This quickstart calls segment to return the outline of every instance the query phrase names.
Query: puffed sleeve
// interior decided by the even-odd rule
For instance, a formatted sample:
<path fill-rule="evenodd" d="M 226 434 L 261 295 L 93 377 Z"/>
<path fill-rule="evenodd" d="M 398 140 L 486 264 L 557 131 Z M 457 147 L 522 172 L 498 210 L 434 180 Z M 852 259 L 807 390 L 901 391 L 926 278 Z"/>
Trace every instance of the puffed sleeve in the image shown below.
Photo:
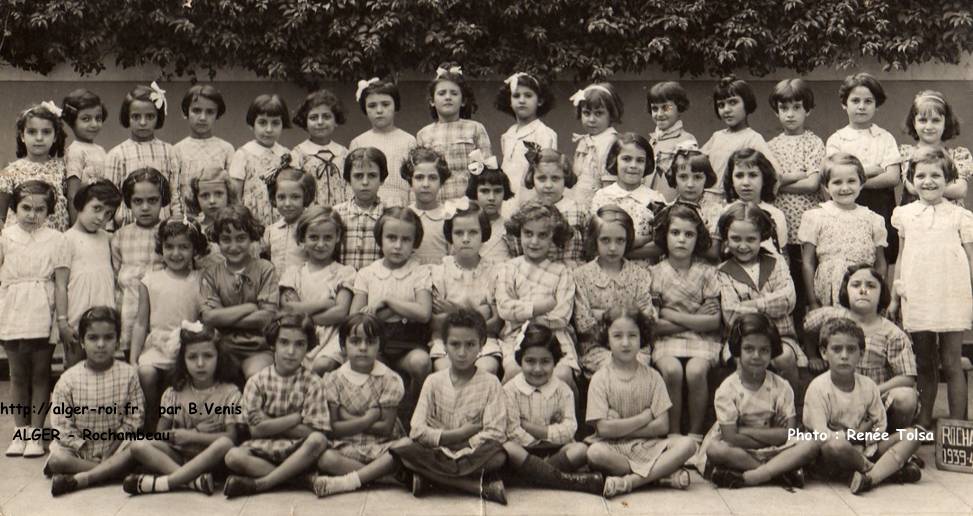
<path fill-rule="evenodd" d="M 308 378 L 307 392 L 302 409 L 302 423 L 318 431 L 327 432 L 331 430 L 331 426 L 329 410 L 326 395 L 321 380 L 316 374 L 309 372 L 305 372 Z"/>
<path fill-rule="evenodd" d="M 817 245 L 818 238 L 820 232 L 819 228 L 820 222 L 821 208 L 813 208 L 804 212 L 801 217 L 801 221 L 798 228 L 798 239 L 801 244 L 807 243 Z"/>
<path fill-rule="evenodd" d="M 890 223 L 899 233 L 900 238 L 906 236 L 904 223 L 904 219 L 906 216 L 905 210 L 909 205 L 905 206 L 901 206 L 894 208 L 893 212 L 890 218 Z"/>
<path fill-rule="evenodd" d="M 230 161 L 230 164 L 228 172 L 230 177 L 237 180 L 244 181 L 246 178 L 246 166 L 248 154 L 243 146 L 235 151 Z"/>
<path fill-rule="evenodd" d="M 367 266 L 358 271 L 350 288 L 355 294 L 362 294 L 367 296 L 369 293 L 371 280 L 374 276 L 371 266 Z"/>
<path fill-rule="evenodd" d="M 69 145 L 66 150 L 64 155 L 65 173 L 66 178 L 76 177 L 80 180 L 83 180 L 84 161 L 83 163 L 84 154 L 77 145 Z"/>
<path fill-rule="evenodd" d="M 246 422 L 250 427 L 254 427 L 269 417 L 263 409 L 262 402 L 263 397 L 261 384 L 265 378 L 263 374 L 258 373 L 247 380 L 242 396 L 241 401 L 243 413 L 242 415 Z"/>
<path fill-rule="evenodd" d="M 806 331 L 816 332 L 820 330 L 824 323 L 833 318 L 845 317 L 849 317 L 847 310 L 842 307 L 826 306 L 810 311 L 806 316 L 804 322 L 804 327 Z"/>
<path fill-rule="evenodd" d="M 594 423 L 600 420 L 608 418 L 609 410 L 608 393 L 609 369 L 603 368 L 594 374 L 589 385 L 585 421 L 589 423 Z"/>
<path fill-rule="evenodd" d="M 736 392 L 733 386 L 736 376 L 732 375 L 725 379 L 716 391 L 714 397 L 714 407 L 717 423 L 723 426 L 736 426 L 739 419 L 739 411 L 736 402 Z"/>
<path fill-rule="evenodd" d="M 959 208 L 958 210 L 960 214 L 959 228 L 961 240 L 963 244 L 973 243 L 973 213 L 966 209 Z"/>
<path fill-rule="evenodd" d="M 202 301 L 201 311 L 205 311 L 213 309 L 223 308 L 223 304 L 219 294 L 218 281 L 216 277 L 216 271 L 222 267 L 217 266 L 215 267 L 208 267 L 204 269 L 201 275 L 200 292 L 200 297 Z"/>
<path fill-rule="evenodd" d="M 432 292 L 432 274 L 429 266 L 423 265 L 417 265 L 415 270 L 411 276 L 410 280 L 412 284 L 415 295 L 422 291 Z"/>
<path fill-rule="evenodd" d="M 280 289 L 288 288 L 293 290 L 300 296 L 301 293 L 299 288 L 300 282 L 299 280 L 300 276 L 301 267 L 288 267 L 280 277 L 279 284 Z"/>
<path fill-rule="evenodd" d="M 774 407 L 775 412 L 774 423 L 775 427 L 787 427 L 787 421 L 796 416 L 796 412 L 793 389 L 788 382 L 778 376 L 776 384 L 777 386 Z"/>
<path fill-rule="evenodd" d="M 52 258 L 52 264 L 54 269 L 61 268 L 70 268 L 72 261 L 72 257 L 73 247 L 63 233 L 55 232 L 55 239 Z"/>
<path fill-rule="evenodd" d="M 805 156 L 806 161 L 805 164 L 806 175 L 811 175 L 821 172 L 822 163 L 825 157 L 825 149 L 824 142 L 816 135 L 807 131 L 809 149 Z"/>
<path fill-rule="evenodd" d="M 885 131 L 880 138 L 880 143 L 882 151 L 880 167 L 884 168 L 895 165 L 900 164 L 903 160 L 898 147 L 893 136 L 889 132 Z"/>
<path fill-rule="evenodd" d="M 508 439 L 525 447 L 530 445 L 536 441 L 534 437 L 522 427 L 519 405 L 517 401 L 517 392 L 513 382 L 509 382 L 503 387 L 507 416 L 506 431 Z"/>
<path fill-rule="evenodd" d="M 400 376 L 393 371 L 389 370 L 382 378 L 382 391 L 379 396 L 378 403 L 380 407 L 387 409 L 396 409 L 404 397 L 404 384 Z"/>
<path fill-rule="evenodd" d="M 349 265 L 342 265 L 337 274 L 338 281 L 334 288 L 336 293 L 342 289 L 346 289 L 350 290 L 353 288 L 357 273 L 353 267 Z"/>
<path fill-rule="evenodd" d="M 888 247 L 888 232 L 883 217 L 874 212 L 870 212 L 872 229 L 873 242 L 876 247 Z"/>

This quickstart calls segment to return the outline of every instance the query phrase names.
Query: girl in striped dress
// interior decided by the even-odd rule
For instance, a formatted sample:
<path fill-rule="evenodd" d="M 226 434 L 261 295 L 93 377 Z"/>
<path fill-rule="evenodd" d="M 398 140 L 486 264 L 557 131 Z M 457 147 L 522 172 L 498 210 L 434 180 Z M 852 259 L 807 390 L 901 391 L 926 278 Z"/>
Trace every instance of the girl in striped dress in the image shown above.
<path fill-rule="evenodd" d="M 696 443 L 690 438 L 678 435 L 666 438 L 670 427 L 668 419 L 671 404 L 663 379 L 657 371 L 641 363 L 637 357 L 642 344 L 651 334 L 651 324 L 637 307 L 613 307 L 603 317 L 603 342 L 612 352 L 612 362 L 594 374 L 589 388 L 586 421 L 596 429 L 596 433 L 588 438 L 589 446 L 587 458 L 592 468 L 607 474 L 603 495 L 607 497 L 630 492 L 634 489 L 654 482 L 679 489 L 688 488 L 690 476 L 684 465 L 697 449 Z"/>

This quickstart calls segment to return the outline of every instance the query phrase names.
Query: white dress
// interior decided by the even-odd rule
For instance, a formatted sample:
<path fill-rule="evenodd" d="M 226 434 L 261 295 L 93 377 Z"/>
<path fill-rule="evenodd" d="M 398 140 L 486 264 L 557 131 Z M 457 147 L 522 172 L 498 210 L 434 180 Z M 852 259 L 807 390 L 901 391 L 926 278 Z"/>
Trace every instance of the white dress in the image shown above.
<path fill-rule="evenodd" d="M 963 243 L 973 243 L 973 213 L 946 201 L 931 206 L 921 199 L 907 205 L 895 208 L 890 221 L 905 241 L 898 264 L 901 282 L 904 287 L 902 309 L 904 329 L 909 332 L 924 331 L 943 332 L 970 330 L 973 314 L 973 295 L 968 258 L 963 247 Z"/>
<path fill-rule="evenodd" d="M 115 276 L 112 267 L 110 244 L 111 234 L 103 230 L 91 234 L 74 226 L 63 234 L 68 241 L 70 276 L 67 289 L 68 299 L 68 322 L 71 327 L 76 328 L 84 312 L 94 306 L 115 306 Z"/>

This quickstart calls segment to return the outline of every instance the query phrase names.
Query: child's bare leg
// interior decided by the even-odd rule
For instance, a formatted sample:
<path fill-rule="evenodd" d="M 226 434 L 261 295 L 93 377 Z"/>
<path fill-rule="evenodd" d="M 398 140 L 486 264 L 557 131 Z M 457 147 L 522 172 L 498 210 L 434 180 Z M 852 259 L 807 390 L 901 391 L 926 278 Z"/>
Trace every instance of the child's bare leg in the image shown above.
<path fill-rule="evenodd" d="M 503 359 L 503 368 L 504 372 L 502 382 L 505 384 L 517 376 L 522 370 L 515 360 L 513 355 L 508 356 Z"/>
<path fill-rule="evenodd" d="M 180 486 L 188 484 L 201 475 L 210 471 L 223 461 L 228 451 L 233 448 L 233 442 L 227 437 L 221 437 L 212 443 L 205 449 L 185 464 L 168 474 L 169 486 Z"/>
<path fill-rule="evenodd" d="M 949 414 L 950 418 L 963 420 L 967 419 L 968 392 L 965 372 L 962 368 L 961 362 L 962 356 L 962 332 L 948 332 L 940 334 L 940 363 L 945 375 L 945 379 L 947 386 Z"/>
<path fill-rule="evenodd" d="M 800 383 L 796 357 L 792 349 L 786 345 L 782 345 L 783 350 L 782 354 L 772 360 L 772 364 L 784 379 L 786 379 L 791 386 L 795 391 Z"/>
<path fill-rule="evenodd" d="M 46 415 L 46 411 L 39 410 L 44 404 L 50 400 L 51 390 L 50 380 L 51 372 L 51 362 L 53 351 L 53 346 L 45 345 L 40 349 L 31 353 L 31 403 L 36 409 L 31 412 L 31 426 L 35 428 L 43 428 Z"/>
<path fill-rule="evenodd" d="M 428 354 L 425 350 L 419 349 L 414 349 L 401 358 L 399 362 L 399 368 L 406 372 L 410 377 L 413 387 L 413 392 L 417 393 L 420 392 L 422 384 L 431 371 L 432 364 Z"/>
<path fill-rule="evenodd" d="M 139 366 L 138 371 L 139 381 L 143 391 L 145 399 L 145 419 L 144 428 L 146 432 L 154 432 L 159 418 L 159 406 L 161 399 L 161 394 L 159 391 L 159 385 L 160 371 L 152 366 Z"/>
<path fill-rule="evenodd" d="M 252 355 L 244 360 L 241 365 L 241 369 L 245 378 L 249 378 L 273 363 L 273 357 L 269 352 Z"/>
<path fill-rule="evenodd" d="M 565 445 L 560 451 L 565 454 L 570 465 L 570 471 L 573 471 L 587 464 L 587 452 L 588 446 L 585 444 L 580 442 L 576 442 Z"/>
<path fill-rule="evenodd" d="M 483 486 L 483 482 L 480 474 L 476 474 L 466 477 L 449 477 L 430 472 L 417 469 L 418 474 L 437 484 L 454 488 L 480 497 Z M 505 456 L 502 454 L 497 454 L 488 461 L 483 467 L 482 471 L 483 473 L 494 471 L 502 467 L 505 461 Z"/>
<path fill-rule="evenodd" d="M 321 376 L 340 367 L 341 364 L 331 358 L 323 356 L 318 356 L 313 360 L 311 368 L 314 373 Z"/>
<path fill-rule="evenodd" d="M 709 399 L 707 376 L 710 366 L 710 360 L 702 358 L 690 358 L 686 365 L 685 374 L 689 392 L 689 433 L 700 437 L 704 430 L 703 426 Z"/>
<path fill-rule="evenodd" d="M 515 468 L 520 468 L 527 459 L 529 455 L 526 449 L 522 447 L 519 443 L 512 441 L 508 441 L 503 444 L 504 451 L 507 453 L 509 464 Z"/>
<path fill-rule="evenodd" d="M 888 426 L 890 433 L 899 429 L 903 429 L 912 426 L 918 404 L 918 396 L 915 389 L 908 387 L 896 387 L 889 390 L 886 395 L 891 402 L 889 410 L 889 415 Z"/>
<path fill-rule="evenodd" d="M 232 471 L 247 477 L 254 478 L 264 477 L 272 472 L 276 466 L 272 463 L 254 455 L 247 449 L 243 447 L 235 447 L 227 452 L 224 459 L 226 466 Z"/>
<path fill-rule="evenodd" d="M 64 357 L 64 370 L 66 370 L 78 363 L 84 358 L 84 353 L 79 342 L 72 345 L 63 345 Z"/>
<path fill-rule="evenodd" d="M 708 460 L 717 466 L 721 466 L 740 471 L 746 471 L 753 470 L 761 466 L 760 462 L 744 449 L 729 444 L 721 440 L 714 440 L 708 447 L 706 453 Z"/>
<path fill-rule="evenodd" d="M 33 371 L 32 358 L 32 353 L 25 351 L 13 351 L 13 346 L 5 346 L 9 369 L 11 385 L 11 404 L 26 406 L 32 402 L 30 392 Z M 14 421 L 16 427 L 24 427 L 30 425 L 30 420 L 27 416 L 25 411 L 14 411 Z"/>
<path fill-rule="evenodd" d="M 600 442 L 594 443 L 588 447 L 587 454 L 587 461 L 591 468 L 612 476 L 623 476 L 631 473 L 631 470 L 628 459 L 605 444 Z"/>
<path fill-rule="evenodd" d="M 825 462 L 832 465 L 841 470 L 846 470 L 864 472 L 870 465 L 869 461 L 864 457 L 860 450 L 856 448 L 849 442 L 843 438 L 832 438 L 821 446 L 820 450 L 822 458 Z"/>
<path fill-rule="evenodd" d="M 164 442 L 158 441 L 143 440 L 133 442 L 131 446 L 131 453 L 134 459 L 140 464 L 146 467 L 153 472 L 167 475 L 179 469 L 180 465 L 177 461 L 179 458 L 178 454 L 171 446 Z"/>
<path fill-rule="evenodd" d="M 79 488 L 83 488 L 99 484 L 123 476 L 132 469 L 135 464 L 129 449 L 125 449 L 115 453 L 89 470 L 75 474 L 75 479 Z"/>
<path fill-rule="evenodd" d="M 493 356 L 485 356 L 477 359 L 475 364 L 477 368 L 483 371 L 494 375 L 498 375 L 500 364 L 498 358 Z"/>
<path fill-rule="evenodd" d="M 921 445 L 921 441 L 917 440 L 901 440 L 898 433 L 891 433 L 889 439 L 879 442 L 879 450 L 880 456 L 871 469 L 863 473 L 872 480 L 873 485 L 877 485 L 890 476 L 901 469 L 906 463 L 918 450 Z"/>
<path fill-rule="evenodd" d="M 744 472 L 743 477 L 746 485 L 757 485 L 765 483 L 786 473 L 797 469 L 812 461 L 818 452 L 818 442 L 811 440 L 804 440 L 793 446 L 782 451 L 767 462 L 757 467 Z"/>
<path fill-rule="evenodd" d="M 327 449 L 321 455 L 316 464 L 318 471 L 328 475 L 344 475 L 359 470 L 365 466 L 365 464 L 345 456 L 333 449 Z"/>
<path fill-rule="evenodd" d="M 52 446 L 50 457 L 47 463 L 48 467 L 53 474 L 67 474 L 72 475 L 93 469 L 98 464 L 94 462 L 86 460 L 61 450 Z"/>
<path fill-rule="evenodd" d="M 697 450 L 698 446 L 694 440 L 685 436 L 674 436 L 669 438 L 669 446 L 656 462 L 646 477 L 631 473 L 624 478 L 631 482 L 632 489 L 651 483 L 668 476 L 682 468 Z"/>
<path fill-rule="evenodd" d="M 267 491 L 286 481 L 298 476 L 314 464 L 318 459 L 327 446 L 327 440 L 325 436 L 317 431 L 308 436 L 297 450 L 292 453 L 278 466 L 268 473 L 255 479 L 255 487 L 258 492 Z"/>
<path fill-rule="evenodd" d="M 657 368 L 660 372 L 666 385 L 667 389 L 672 405 L 669 411 L 670 434 L 679 434 L 680 430 L 682 413 L 682 396 L 683 368 L 681 363 L 677 358 L 671 357 L 662 357 L 655 364 Z"/>
<path fill-rule="evenodd" d="M 929 332 L 918 332 L 912 334 L 917 364 L 917 386 L 919 393 L 920 411 L 916 422 L 928 430 L 932 430 L 933 416 L 933 411 L 937 394 L 939 378 L 939 353 L 936 344 L 936 334 Z"/>

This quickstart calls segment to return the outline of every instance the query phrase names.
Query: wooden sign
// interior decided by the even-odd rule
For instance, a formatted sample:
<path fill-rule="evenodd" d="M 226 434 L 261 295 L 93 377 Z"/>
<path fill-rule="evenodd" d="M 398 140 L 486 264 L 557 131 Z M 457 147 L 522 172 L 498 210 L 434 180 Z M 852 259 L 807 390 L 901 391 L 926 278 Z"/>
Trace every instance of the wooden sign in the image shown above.
<path fill-rule="evenodd" d="M 973 421 L 949 419 L 940 419 L 937 424 L 935 441 L 936 465 L 938 469 L 964 473 L 973 474 Z"/>

